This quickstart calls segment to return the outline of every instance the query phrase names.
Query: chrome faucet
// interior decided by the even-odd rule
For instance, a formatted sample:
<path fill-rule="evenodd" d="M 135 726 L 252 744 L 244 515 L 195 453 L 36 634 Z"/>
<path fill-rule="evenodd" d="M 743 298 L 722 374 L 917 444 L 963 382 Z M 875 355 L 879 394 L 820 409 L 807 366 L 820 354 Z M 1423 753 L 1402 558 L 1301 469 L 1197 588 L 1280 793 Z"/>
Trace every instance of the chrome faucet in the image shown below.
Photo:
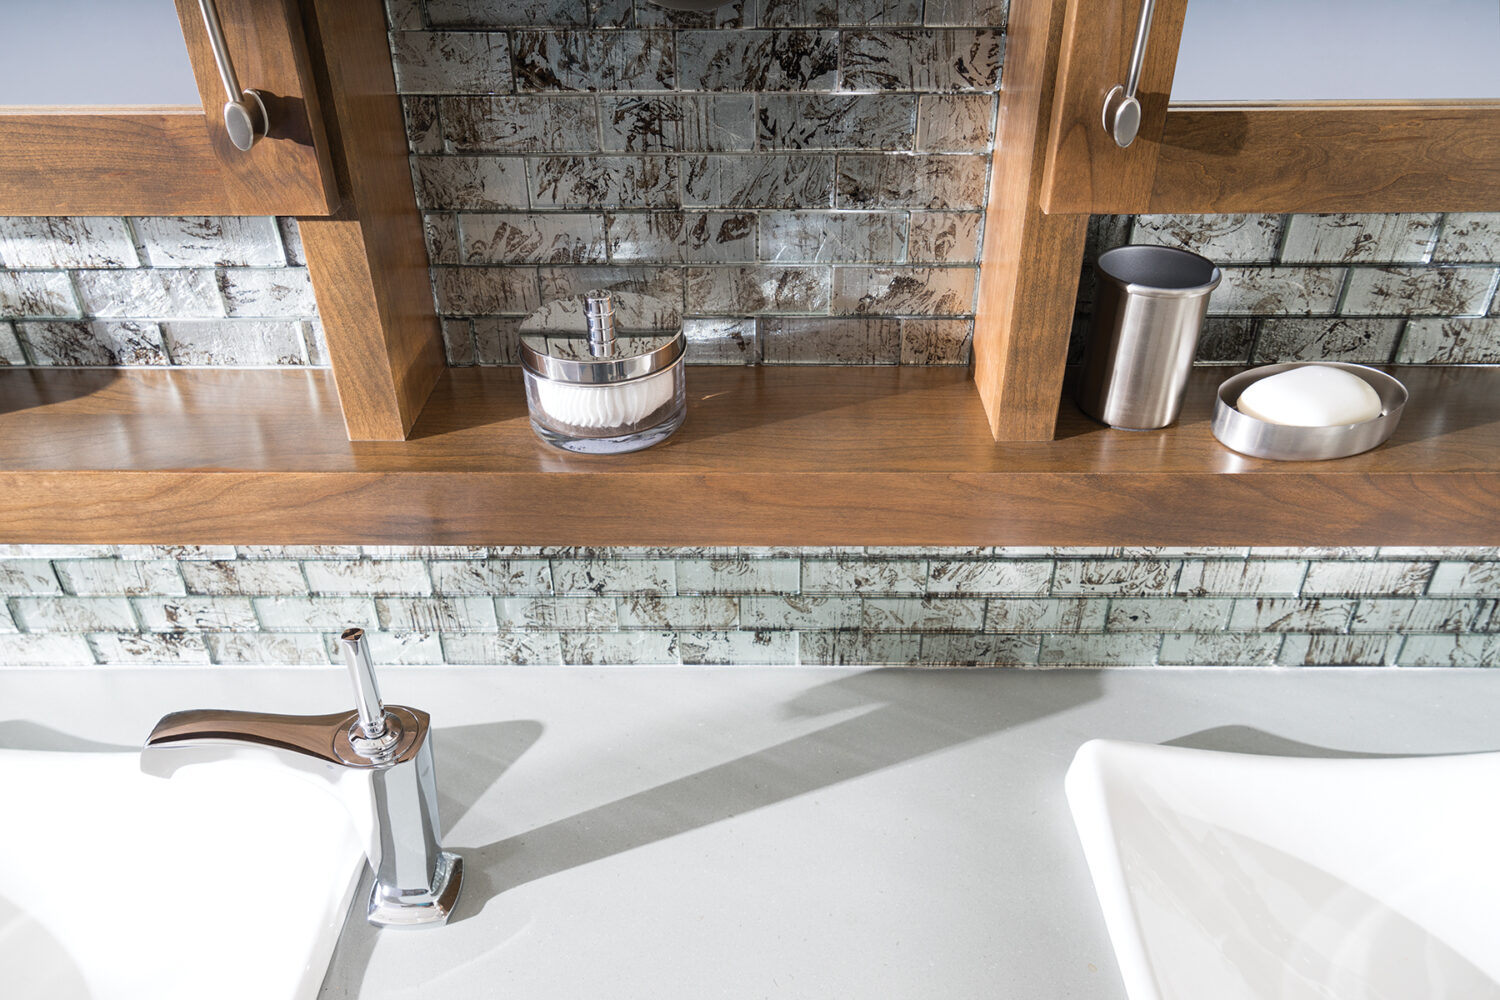
<path fill-rule="evenodd" d="M 319 716 L 297 716 L 223 710 L 191 710 L 164 715 L 149 736 L 142 751 L 142 769 L 167 776 L 182 762 L 235 756 L 247 748 L 269 748 L 300 771 L 320 774 L 342 791 L 366 837 L 368 858 L 376 874 L 367 912 L 370 923 L 384 927 L 413 927 L 445 924 L 458 897 L 462 879 L 462 858 L 441 849 L 435 774 L 429 737 L 430 717 L 423 711 L 381 703 L 363 629 L 351 628 L 342 633 L 339 642 L 355 688 L 357 708 L 354 712 Z M 196 756 L 182 752 L 204 747 Z"/>

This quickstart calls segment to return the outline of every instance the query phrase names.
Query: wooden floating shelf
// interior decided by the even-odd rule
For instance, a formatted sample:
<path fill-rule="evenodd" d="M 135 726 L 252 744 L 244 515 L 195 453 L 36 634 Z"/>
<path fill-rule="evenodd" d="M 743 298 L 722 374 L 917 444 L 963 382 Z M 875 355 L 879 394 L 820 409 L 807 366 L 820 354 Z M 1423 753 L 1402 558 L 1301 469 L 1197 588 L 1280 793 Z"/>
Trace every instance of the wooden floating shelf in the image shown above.
<path fill-rule="evenodd" d="M 1208 430 L 1213 390 L 1229 369 L 1196 370 L 1180 424 L 1159 433 L 1101 428 L 1064 403 L 1054 442 L 996 443 L 966 371 L 929 368 L 691 368 L 688 420 L 676 437 L 649 451 L 616 457 L 576 456 L 543 446 L 530 431 L 517 369 L 446 370 L 407 442 L 349 442 L 331 376 L 323 371 L 131 370 L 0 371 L 0 541 L 16 543 L 751 545 L 1472 545 L 1500 543 L 1500 368 L 1395 368 L 1413 396 L 1395 438 L 1374 452 L 1334 462 L 1278 463 L 1239 456 L 1219 446 Z"/>

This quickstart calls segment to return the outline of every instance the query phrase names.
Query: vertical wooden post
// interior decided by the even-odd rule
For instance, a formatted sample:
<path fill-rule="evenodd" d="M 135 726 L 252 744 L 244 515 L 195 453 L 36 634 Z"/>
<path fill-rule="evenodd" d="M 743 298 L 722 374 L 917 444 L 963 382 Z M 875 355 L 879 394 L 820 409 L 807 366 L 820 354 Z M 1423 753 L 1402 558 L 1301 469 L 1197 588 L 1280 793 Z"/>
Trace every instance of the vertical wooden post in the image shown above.
<path fill-rule="evenodd" d="M 303 0 L 303 20 L 323 99 L 342 207 L 333 217 L 298 219 L 350 440 L 403 440 L 410 431 L 445 364 L 439 324 L 434 309 L 421 219 L 415 203 L 401 108 L 396 92 L 381 0 Z"/>
<path fill-rule="evenodd" d="M 1067 0 L 1018 0 L 1012 6 L 1002 84 L 999 126 L 992 166 L 973 348 L 975 380 L 996 440 L 1051 440 L 1054 431 L 1088 220 L 1088 215 L 1045 215 L 1041 209 L 1048 132 Z"/>

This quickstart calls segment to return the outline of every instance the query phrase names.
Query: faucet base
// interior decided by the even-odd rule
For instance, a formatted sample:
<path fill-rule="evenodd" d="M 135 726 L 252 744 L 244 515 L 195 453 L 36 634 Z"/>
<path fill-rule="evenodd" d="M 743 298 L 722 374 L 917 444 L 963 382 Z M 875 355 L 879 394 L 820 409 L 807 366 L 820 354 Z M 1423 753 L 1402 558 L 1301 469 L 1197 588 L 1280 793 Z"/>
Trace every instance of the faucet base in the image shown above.
<path fill-rule="evenodd" d="M 448 852 L 440 852 L 435 868 L 430 890 L 409 892 L 397 895 L 384 894 L 378 881 L 372 889 L 367 916 L 369 923 L 378 927 L 409 928 L 444 924 L 448 920 L 460 894 L 463 874 L 463 862 L 461 856 Z"/>

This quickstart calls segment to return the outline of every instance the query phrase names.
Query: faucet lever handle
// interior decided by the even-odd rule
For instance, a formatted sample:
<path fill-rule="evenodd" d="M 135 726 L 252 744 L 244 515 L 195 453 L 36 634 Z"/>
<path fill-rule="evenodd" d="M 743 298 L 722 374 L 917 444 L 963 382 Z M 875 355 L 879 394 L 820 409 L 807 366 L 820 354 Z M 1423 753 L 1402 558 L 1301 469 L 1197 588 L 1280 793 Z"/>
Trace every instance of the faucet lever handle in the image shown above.
<path fill-rule="evenodd" d="M 339 641 L 354 689 L 358 721 L 356 727 L 364 739 L 353 743 L 356 750 L 373 756 L 387 750 L 400 736 L 399 724 L 388 717 L 381 699 L 364 629 L 352 626 L 342 633 Z"/>

